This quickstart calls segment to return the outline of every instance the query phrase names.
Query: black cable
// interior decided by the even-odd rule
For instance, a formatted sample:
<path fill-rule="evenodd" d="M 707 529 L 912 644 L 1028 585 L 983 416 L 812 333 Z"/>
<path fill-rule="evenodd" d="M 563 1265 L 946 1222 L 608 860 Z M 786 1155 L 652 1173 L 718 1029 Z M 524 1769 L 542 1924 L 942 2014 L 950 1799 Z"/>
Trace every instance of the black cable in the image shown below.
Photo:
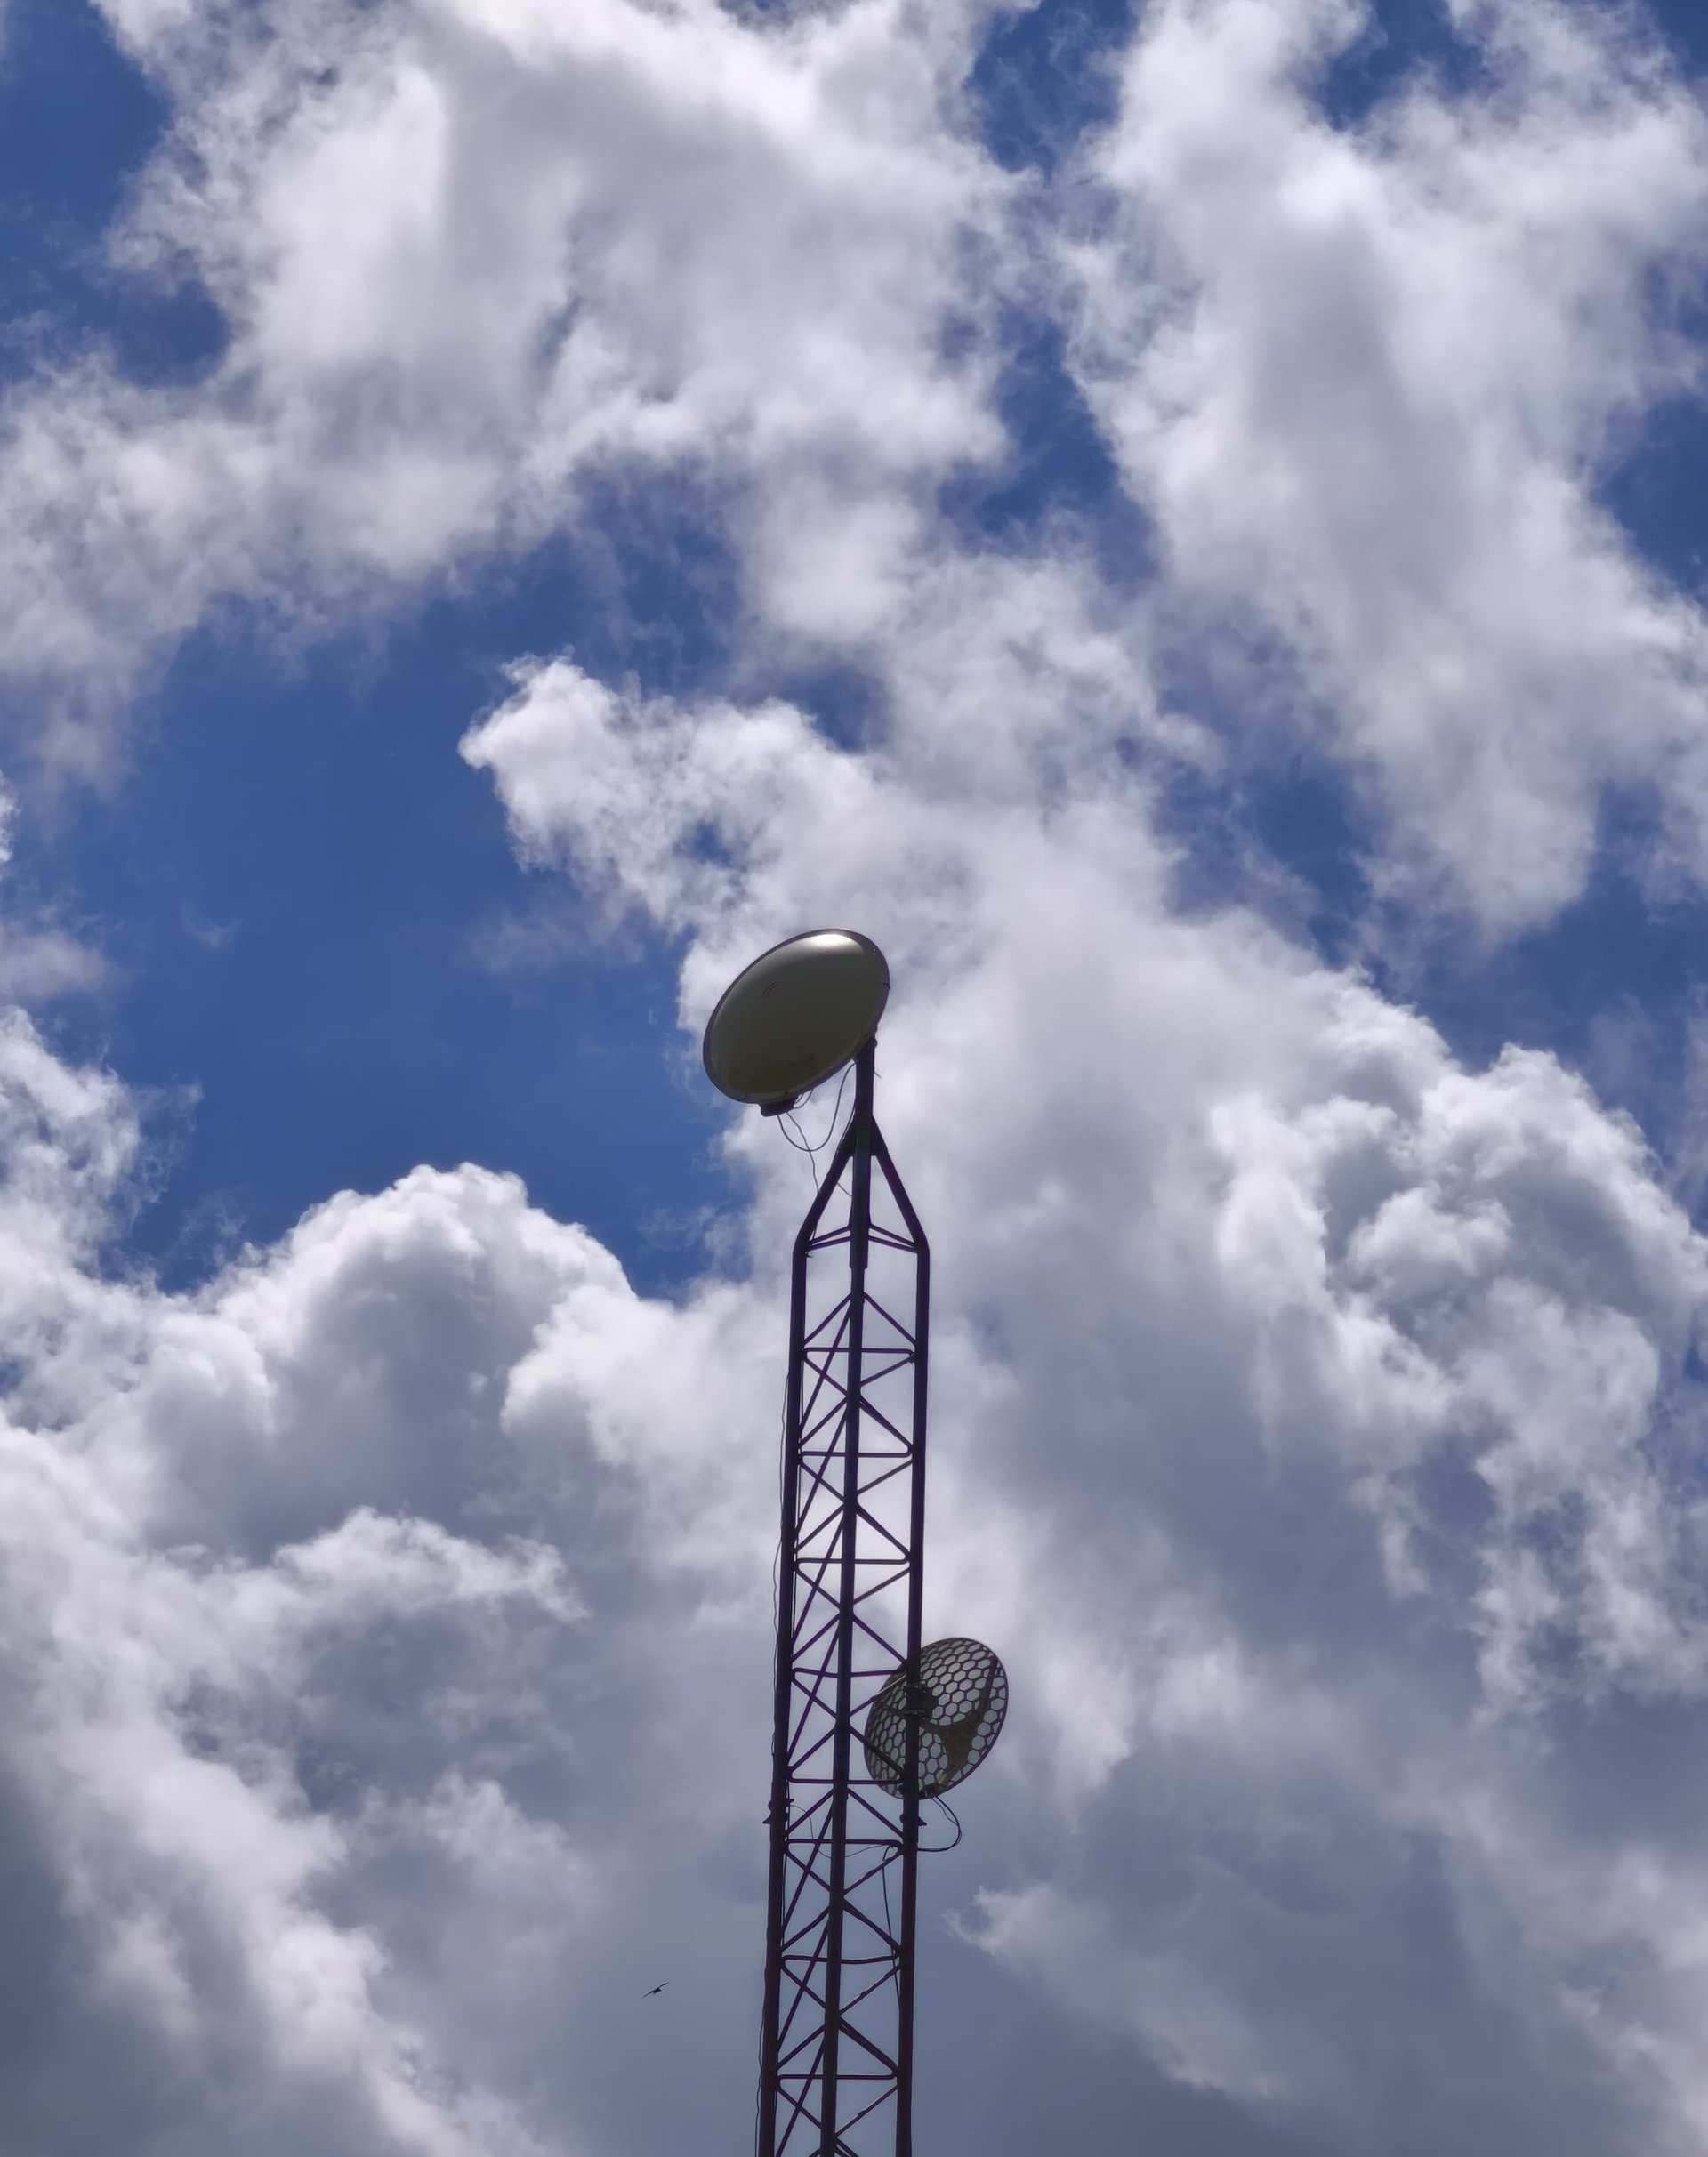
<path fill-rule="evenodd" d="M 842 1106 L 849 1077 L 853 1066 L 845 1066 L 842 1074 L 830 1119 L 825 1133 L 814 1153 L 820 1151 L 830 1145 L 839 1128 Z"/>
<path fill-rule="evenodd" d="M 844 1066 L 826 1131 L 815 1146 L 808 1138 L 792 1109 L 777 1119 L 786 1142 L 810 1158 L 816 1189 L 818 1180 L 818 1156 L 837 1135 L 850 1066 Z M 773 1657 L 773 1699 L 781 1665 L 783 1646 L 780 1636 L 782 1532 L 774 1550 L 772 1575 Z M 777 1495 L 779 1521 L 786 1485 L 786 1465 L 788 1435 L 789 1392 L 786 1380 L 780 1432 Z M 767 2093 L 763 2088 L 764 2031 L 761 2025 L 756 2089 L 753 2150 L 758 2157 Z M 887 1856 L 882 1872 L 887 1925 L 890 1921 L 887 1870 L 890 1860 Z M 804 1099 L 811 1099 L 811 1089 Z"/>
<path fill-rule="evenodd" d="M 843 1068 L 828 1126 L 823 1137 L 816 1143 L 809 1139 L 794 1109 L 783 1113 L 777 1120 L 786 1139 L 794 1149 L 808 1155 L 811 1162 L 817 1187 L 818 1156 L 833 1141 L 840 1127 L 841 1112 L 851 1065 Z M 797 1107 L 810 1099 L 814 1090 L 810 1090 Z"/>
<path fill-rule="evenodd" d="M 947 1815 L 955 1826 L 954 1839 L 947 1844 L 938 1846 L 919 1845 L 921 1854 L 944 1854 L 956 1847 L 962 1839 L 962 1824 L 955 1812 L 943 1797 L 933 1794 L 931 1800 Z"/>

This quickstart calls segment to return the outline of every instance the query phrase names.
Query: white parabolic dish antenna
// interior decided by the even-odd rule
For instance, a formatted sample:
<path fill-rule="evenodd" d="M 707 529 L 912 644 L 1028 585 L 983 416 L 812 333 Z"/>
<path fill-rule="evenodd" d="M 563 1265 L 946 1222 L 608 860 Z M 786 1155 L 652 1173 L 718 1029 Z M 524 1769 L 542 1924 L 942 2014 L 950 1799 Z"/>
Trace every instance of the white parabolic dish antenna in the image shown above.
<path fill-rule="evenodd" d="M 826 929 L 798 935 L 771 948 L 745 969 L 720 998 L 705 1029 L 702 1057 L 708 1077 L 725 1095 L 744 1103 L 782 1107 L 842 1067 L 866 1045 L 882 1014 L 889 991 L 888 964 L 875 943 L 856 932 Z"/>

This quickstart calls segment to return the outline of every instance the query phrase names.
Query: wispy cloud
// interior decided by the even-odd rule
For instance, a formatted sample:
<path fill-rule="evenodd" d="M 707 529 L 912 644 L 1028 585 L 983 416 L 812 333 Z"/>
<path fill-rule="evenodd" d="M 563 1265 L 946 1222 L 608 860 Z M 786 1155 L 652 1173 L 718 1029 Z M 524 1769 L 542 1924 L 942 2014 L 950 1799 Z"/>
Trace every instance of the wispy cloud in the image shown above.
<path fill-rule="evenodd" d="M 585 516 L 589 474 L 646 468 L 702 490 L 737 564 L 728 680 L 692 695 L 524 655 L 463 746 L 588 938 L 622 923 L 679 952 L 685 1042 L 736 965 L 803 922 L 848 920 L 880 938 L 897 978 L 882 1045 L 883 1118 L 939 1248 L 933 1614 L 992 1638 L 1014 1674 L 1013 1726 L 979 1789 L 955 1929 L 1025 2022 L 1036 2072 L 1069 2073 L 1078 2032 L 1114 2032 L 1146 2101 L 1239 2157 L 1533 2146 L 1595 2157 L 1693 2149 L 1708 2113 L 1702 1936 L 1704 1244 L 1638 1131 L 1535 1046 L 1471 1067 L 1431 1026 L 1243 906 L 1178 903 L 1190 835 L 1159 809 L 1178 775 L 1311 747 L 1373 804 L 1372 873 L 1396 908 L 1500 937 L 1553 915 L 1581 890 L 1610 791 L 1652 789 L 1656 843 L 1697 865 L 1702 617 L 1597 507 L 1596 480 L 1649 404 L 1696 380 L 1673 298 L 1697 273 L 1704 236 L 1699 104 L 1624 19 L 1530 1 L 1454 10 L 1467 86 L 1421 73 L 1356 124 L 1330 125 L 1317 89 L 1364 15 L 1313 0 L 1164 0 L 1133 27 L 1115 120 L 1042 177 L 1014 179 L 982 150 L 964 88 L 987 14 L 872 0 L 767 25 L 698 0 L 211 8 L 112 0 L 107 15 L 172 102 L 173 126 L 114 245 L 205 280 L 232 338 L 205 381 L 149 390 L 94 357 L 10 392 L 1 447 L 0 657 L 46 756 L 101 764 L 138 674 L 235 599 L 305 634 L 421 594 Z M 139 1142 L 125 1088 L 12 1019 L 0 1032 L 0 1334 L 10 1841 L 36 1957 L 94 1973 L 42 2003 L 3 2140 L 78 2105 L 89 2150 L 677 2153 L 745 2117 L 757 1920 L 782 1265 L 800 1168 L 749 1118 L 725 1140 L 746 1205 L 721 1265 L 668 1300 L 637 1294 L 609 1252 L 475 1166 L 330 1198 L 277 1246 L 237 1253 L 193 1294 L 164 1294 L 113 1243 Z M 1113 575 L 1090 510 L 982 534 L 945 482 L 1004 463 L 1003 365 L 1047 318 L 1155 554 Z M 671 2078 L 624 2013 L 640 1960 L 682 2005 Z M 840 736 L 782 675 L 858 669 L 868 704 Z M 995 2157 L 1036 2146 L 1000 2107 L 979 2135 Z"/>

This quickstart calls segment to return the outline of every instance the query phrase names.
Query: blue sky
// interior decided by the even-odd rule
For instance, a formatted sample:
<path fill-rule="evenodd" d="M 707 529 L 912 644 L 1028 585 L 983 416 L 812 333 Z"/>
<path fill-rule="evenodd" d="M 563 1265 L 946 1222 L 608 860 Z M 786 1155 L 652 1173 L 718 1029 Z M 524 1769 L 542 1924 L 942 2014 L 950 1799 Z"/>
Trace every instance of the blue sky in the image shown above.
<path fill-rule="evenodd" d="M 623 505 L 607 545 L 577 551 L 552 542 L 465 590 L 434 592 L 300 648 L 243 609 L 186 641 L 138 699 L 124 775 L 99 791 L 45 798 L 19 832 L 18 877 L 92 933 L 115 966 L 109 992 L 54 1024 L 72 1053 L 109 1055 L 135 1085 L 157 1094 L 154 1179 L 130 1243 L 173 1283 L 197 1278 L 240 1240 L 273 1237 L 331 1189 L 380 1187 L 416 1163 L 475 1160 L 520 1174 L 544 1205 L 592 1223 L 646 1283 L 677 1281 L 701 1256 L 700 1213 L 725 1191 L 709 1152 L 713 1122 L 675 1048 L 672 957 L 632 940 L 620 957 L 592 948 L 569 903 L 520 879 L 490 792 L 455 755 L 471 715 L 498 698 L 513 656 L 573 645 L 598 666 L 672 691 L 717 678 L 719 562 L 682 499 Z M 103 342 L 124 374 L 143 382 L 194 381 L 224 341 L 218 310 L 193 278 L 164 292 L 102 262 L 101 238 L 168 120 L 165 109 L 90 8 L 28 4 L 9 18 L 5 77 L 6 314 L 20 356 Z M 481 954 L 506 922 L 532 922 L 535 940 L 507 963 Z"/>
<path fill-rule="evenodd" d="M 189 639 L 138 699 L 122 776 L 97 792 L 33 801 L 19 836 L 18 878 L 88 930 L 115 964 L 107 993 L 52 1021 L 69 1053 L 108 1055 L 133 1084 L 157 1094 L 153 1181 L 130 1243 L 173 1284 L 194 1280 L 241 1239 L 271 1240 L 329 1189 L 379 1187 L 415 1163 L 472 1160 L 520 1173 L 541 1204 L 590 1224 L 649 1287 L 681 1283 L 701 1260 L 705 1212 L 729 1195 L 708 1143 L 715 1123 L 674 1042 L 674 954 L 642 936 L 613 954 L 577 924 L 573 899 L 520 877 L 491 793 L 454 755 L 471 714 L 496 701 L 515 656 L 571 649 L 597 673 L 670 696 L 726 688 L 737 662 L 725 630 L 730 570 L 710 521 L 681 486 L 618 491 L 583 543 L 556 538 L 453 590 L 439 589 L 302 643 L 242 607 Z M 5 68 L 6 313 L 14 367 L 99 342 L 133 381 L 192 382 L 223 346 L 220 312 L 193 276 L 169 284 L 114 272 L 102 237 L 168 123 L 168 110 L 90 8 L 15 0 Z M 1591 890 L 1556 924 L 1474 968 L 1449 929 L 1439 949 L 1376 955 L 1377 978 L 1426 1010 L 1476 1059 L 1513 1037 L 1585 1059 L 1597 1025 L 1639 1004 L 1656 1034 L 1640 1068 L 1621 1056 L 1595 1073 L 1609 1096 L 1654 1124 L 1668 1115 L 1708 916 L 1690 894 L 1645 903 L 1615 810 Z M 948 483 L 955 518 L 978 538 L 1021 546 L 1052 515 L 1082 519 L 1115 582 L 1144 577 L 1148 535 L 1063 365 L 1056 325 L 1023 310 L 1011 320 L 999 409 L 1011 441 L 1003 468 Z M 1192 896 L 1213 903 L 1241 882 L 1224 838 L 1253 843 L 1309 888 L 1301 923 L 1332 960 L 1355 956 L 1371 897 L 1357 864 L 1372 833 L 1333 764 L 1284 746 L 1205 800 L 1188 782 L 1177 824 Z M 1111 109 L 1110 68 L 1130 25 L 1125 6 L 1041 5 L 992 28 L 968 81 L 988 150 L 1010 169 L 1046 171 Z M 1708 427 L 1693 400 L 1657 408 L 1601 477 L 1604 497 L 1661 574 L 1696 585 Z M 1433 6 L 1378 9 L 1323 82 L 1324 108 L 1346 125 L 1418 71 L 1462 68 L 1468 50 Z M 766 686 L 805 696 L 829 727 L 859 728 L 860 681 L 807 672 Z M 1687 63 L 1704 43 L 1689 9 L 1655 15 Z"/>
<path fill-rule="evenodd" d="M 939 2141 L 1019 2157 L 1050 2131 L 1218 2157 L 1688 2153 L 1708 2113 L 1699 1936 L 1708 1873 L 1688 1806 L 1708 1747 L 1701 1330 L 1708 1307 L 1708 645 L 1703 277 L 1708 260 L 1708 28 L 1681 0 L 1637 14 L 1539 0 L 1056 0 L 725 9 L 712 0 L 6 0 L 0 20 L 0 654 L 12 852 L 0 887 L 0 1484 L 8 1699 L 0 1876 L 50 1984 L 0 2006 L 0 2144 L 98 2156 L 527 2157 L 738 2147 L 752 2068 L 780 1273 L 807 1178 L 773 1126 L 728 1115 L 699 1074 L 697 1030 L 729 973 L 777 936 L 843 920 L 890 952 L 883 1114 L 939 1255 L 933 1622 L 995 1640 L 1014 1677 L 1014 1721 L 928 1889 L 924 2122 Z"/>

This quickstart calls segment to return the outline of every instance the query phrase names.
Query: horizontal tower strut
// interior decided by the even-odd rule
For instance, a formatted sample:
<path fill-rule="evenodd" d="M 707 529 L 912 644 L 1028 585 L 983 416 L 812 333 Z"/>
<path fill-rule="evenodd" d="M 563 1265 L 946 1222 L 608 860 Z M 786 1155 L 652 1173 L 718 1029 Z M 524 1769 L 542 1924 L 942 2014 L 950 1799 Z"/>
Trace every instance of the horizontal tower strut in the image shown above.
<path fill-rule="evenodd" d="M 890 1791 L 871 1775 L 862 1737 L 867 1711 L 900 1668 L 916 1683 L 921 1644 L 930 1256 L 926 1239 L 874 1115 L 874 1044 L 857 1058 L 854 1109 L 795 1241 L 793 1267 L 769 1833 L 770 1844 L 758 2157 L 912 2157 L 914 1962 L 919 1845 L 918 1723 L 905 1718 L 907 1759 L 890 1764 Z"/>

